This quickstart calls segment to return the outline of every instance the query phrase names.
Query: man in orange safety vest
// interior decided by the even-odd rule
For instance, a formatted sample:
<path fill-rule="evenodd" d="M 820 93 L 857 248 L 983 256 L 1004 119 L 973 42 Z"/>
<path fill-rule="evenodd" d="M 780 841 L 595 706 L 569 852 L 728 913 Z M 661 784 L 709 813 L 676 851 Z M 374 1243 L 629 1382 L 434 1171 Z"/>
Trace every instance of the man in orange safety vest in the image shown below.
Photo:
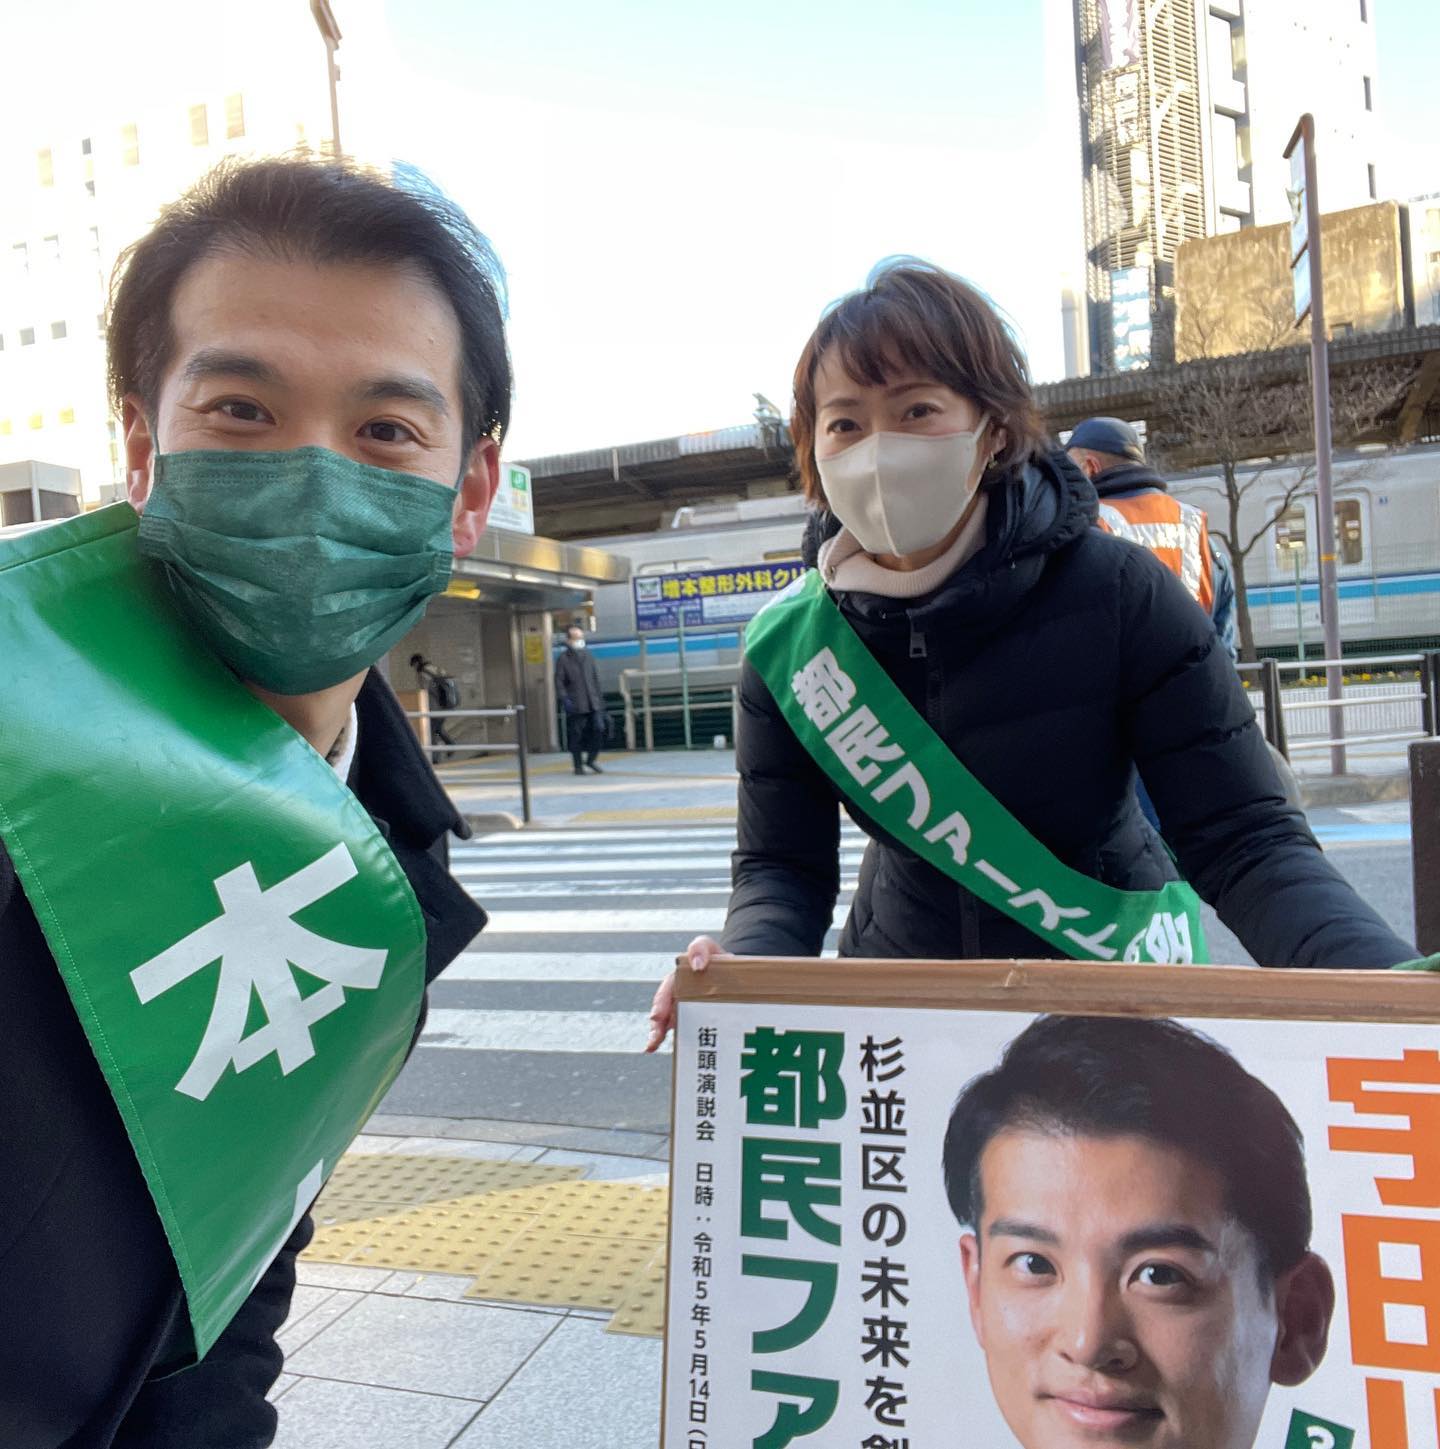
<path fill-rule="evenodd" d="M 1146 464 L 1143 448 L 1133 427 L 1118 418 L 1098 417 L 1080 422 L 1066 444 L 1068 455 L 1093 483 L 1100 500 L 1098 527 L 1149 549 L 1175 573 L 1212 620 L 1222 642 L 1235 658 L 1235 594 L 1227 563 L 1211 546 L 1206 516 L 1201 509 L 1169 496 L 1165 481 Z"/>

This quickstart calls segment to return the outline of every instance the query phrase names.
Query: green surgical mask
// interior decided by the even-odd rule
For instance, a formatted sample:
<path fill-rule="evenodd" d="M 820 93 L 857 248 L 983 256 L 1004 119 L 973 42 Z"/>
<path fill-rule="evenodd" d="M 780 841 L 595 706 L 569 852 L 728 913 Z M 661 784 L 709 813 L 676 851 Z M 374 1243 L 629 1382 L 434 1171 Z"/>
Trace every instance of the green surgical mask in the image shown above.
<path fill-rule="evenodd" d="M 280 694 L 309 693 L 338 683 L 371 665 L 420 618 L 430 597 L 445 590 L 453 564 L 451 524 L 456 492 L 432 480 L 363 464 L 318 446 L 286 451 L 190 451 L 156 456 L 154 485 L 139 522 L 140 553 L 160 562 L 181 609 L 210 645 L 242 678 Z"/>

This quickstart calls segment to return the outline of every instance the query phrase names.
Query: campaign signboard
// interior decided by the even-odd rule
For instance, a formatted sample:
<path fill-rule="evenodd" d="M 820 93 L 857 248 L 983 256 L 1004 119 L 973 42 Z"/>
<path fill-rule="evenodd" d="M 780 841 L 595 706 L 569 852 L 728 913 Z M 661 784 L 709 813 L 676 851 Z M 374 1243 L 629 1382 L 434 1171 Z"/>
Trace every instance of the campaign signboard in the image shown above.
<path fill-rule="evenodd" d="M 797 560 L 636 577 L 632 579 L 638 632 L 673 631 L 679 627 L 682 612 L 686 629 L 709 625 L 732 624 L 748 621 L 779 592 L 804 573 L 804 565 Z"/>
<path fill-rule="evenodd" d="M 1150 1445 L 1210 1449 L 1425 1449 L 1437 1443 L 1440 1386 L 1440 979 L 1422 974 L 1007 962 L 814 961 L 716 961 L 703 975 L 680 971 L 663 1423 L 666 1449 L 914 1449 Z"/>

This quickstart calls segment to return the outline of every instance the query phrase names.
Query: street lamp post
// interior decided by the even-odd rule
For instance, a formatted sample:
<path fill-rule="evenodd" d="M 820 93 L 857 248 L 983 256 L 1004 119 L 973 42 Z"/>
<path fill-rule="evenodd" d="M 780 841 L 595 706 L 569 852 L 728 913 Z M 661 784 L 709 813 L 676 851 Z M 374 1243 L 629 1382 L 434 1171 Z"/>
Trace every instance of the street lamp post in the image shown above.
<path fill-rule="evenodd" d="M 342 38 L 336 17 L 328 0 L 310 0 L 311 13 L 326 45 L 328 82 L 332 129 L 332 145 L 335 158 L 342 156 L 338 102 L 338 89 L 339 71 L 336 59 L 336 52 Z"/>
<path fill-rule="evenodd" d="M 1304 113 L 1284 153 L 1291 164 L 1291 260 L 1297 326 L 1309 311 L 1311 323 L 1311 366 L 1317 482 L 1317 526 L 1319 597 L 1326 666 L 1332 774 L 1345 774 L 1344 717 L 1338 703 L 1343 697 L 1338 601 L 1338 581 L 1332 475 L 1332 439 L 1327 337 L 1324 310 L 1320 211 L 1318 203 L 1313 115 Z"/>

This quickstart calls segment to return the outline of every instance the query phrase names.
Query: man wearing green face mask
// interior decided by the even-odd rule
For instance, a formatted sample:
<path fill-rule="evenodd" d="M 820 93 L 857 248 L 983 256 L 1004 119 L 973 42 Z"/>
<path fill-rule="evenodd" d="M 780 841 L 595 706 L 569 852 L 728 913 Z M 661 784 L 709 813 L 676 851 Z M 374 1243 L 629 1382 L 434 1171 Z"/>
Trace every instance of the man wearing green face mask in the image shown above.
<path fill-rule="evenodd" d="M 485 528 L 512 391 L 498 262 L 466 216 L 429 190 L 339 164 L 288 160 L 226 165 L 173 205 L 121 261 L 108 332 L 111 390 L 122 416 L 130 500 L 142 518 L 90 530 L 90 539 L 137 552 L 135 610 L 154 614 L 154 637 L 193 673 L 168 675 L 170 656 L 110 663 L 116 697 L 155 685 L 122 720 L 100 696 L 72 698 L 77 740 L 66 751 L 90 785 L 91 819 L 69 837 L 97 878 L 119 879 L 129 905 L 103 922 L 128 1009 L 155 1013 L 189 971 L 215 999 L 209 1027 L 201 1007 L 179 1086 L 162 1081 L 165 1112 L 194 1111 L 254 1082 L 283 1095 L 322 1059 L 340 1086 L 372 1070 L 379 1092 L 389 1077 L 321 1032 L 371 1010 L 365 1048 L 392 1074 L 414 1034 L 419 990 L 470 943 L 485 917 L 443 868 L 445 834 L 467 834 L 373 663 L 411 627 Z M 296 1255 L 311 1231 L 304 1210 L 336 1158 L 323 1111 L 302 1147 L 316 1166 L 276 1209 L 282 1229 L 219 1219 L 240 1240 L 261 1238 L 258 1265 L 231 1302 L 206 1318 L 197 1305 L 209 1285 L 179 1249 L 180 1236 L 206 1233 L 162 1194 L 164 1136 L 116 1086 L 127 1070 L 81 1009 L 71 945 L 85 930 L 43 891 L 44 863 L 25 844 L 45 837 L 47 807 L 19 797 L 0 748 L 0 1341 L 0 1444 L 15 1449 L 254 1449 L 271 1444 L 277 1416 L 264 1397 L 281 1368 L 274 1335 L 288 1312 Z M 248 984 L 228 1043 L 214 964 L 225 952 L 206 946 L 180 966 L 173 933 L 143 939 L 150 909 L 227 818 L 227 795 L 248 810 L 256 864 L 238 856 L 204 888 L 231 909 L 263 901 L 281 871 L 259 865 L 272 835 L 316 841 L 327 853 L 279 885 L 331 869 L 360 905 L 381 894 L 376 917 L 411 953 L 319 938 L 306 914 L 276 950 L 330 985 L 308 996 L 286 1042 L 246 1028 Z M 182 757 L 190 776 L 243 783 L 178 804 Z M 403 1011 L 374 1005 L 407 960 L 414 991 Z M 11 580 L 50 563 L 42 545 L 12 563 Z M 173 852 L 175 871 L 143 865 L 156 840 Z M 85 664 L 101 680 L 108 662 L 98 642 Z M 217 1163 L 238 1184 L 251 1161 Z M 309 942 L 322 948 L 311 966 L 294 958 Z M 0 709 L 0 738 L 21 728 Z"/>

